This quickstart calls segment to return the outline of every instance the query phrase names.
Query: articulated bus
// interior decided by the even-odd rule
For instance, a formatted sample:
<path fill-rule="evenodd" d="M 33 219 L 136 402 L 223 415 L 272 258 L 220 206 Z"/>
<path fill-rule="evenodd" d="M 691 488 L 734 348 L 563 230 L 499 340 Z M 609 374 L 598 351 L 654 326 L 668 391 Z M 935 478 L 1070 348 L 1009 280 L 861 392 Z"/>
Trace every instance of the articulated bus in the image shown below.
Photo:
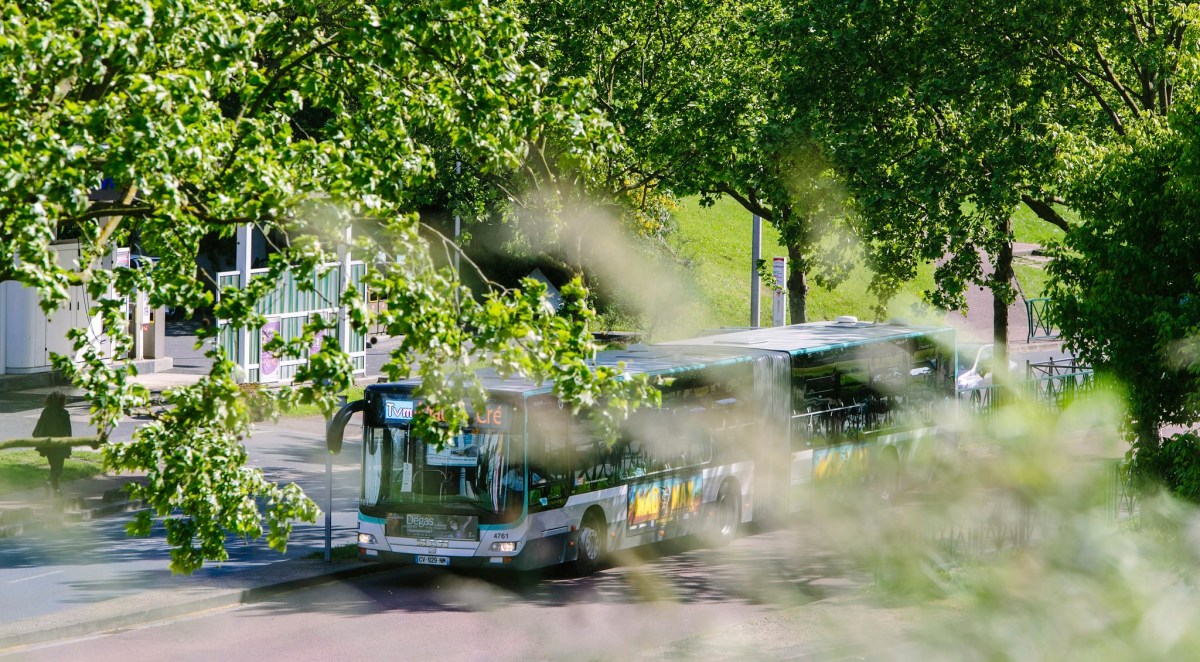
<path fill-rule="evenodd" d="M 422 405 L 416 381 L 370 385 L 363 400 L 346 406 L 329 427 L 338 440 L 351 413 L 362 410 L 364 434 L 358 544 L 361 559 L 411 564 L 529 569 L 569 562 L 585 573 L 594 569 L 608 552 L 691 534 L 706 534 L 719 543 L 732 539 L 743 524 L 804 508 L 821 480 L 834 478 L 851 465 L 867 466 L 885 500 L 899 483 L 907 459 L 917 452 L 935 406 L 954 400 L 954 339 L 952 329 L 862 322 L 843 317 L 836 321 L 722 333 L 671 343 L 600 352 L 597 365 L 624 365 L 625 371 L 661 378 L 662 407 L 633 412 L 614 441 L 604 438 L 584 412 L 574 416 L 544 385 L 480 374 L 489 396 L 485 411 L 472 412 L 472 423 L 440 450 L 410 433 L 410 421 Z"/>

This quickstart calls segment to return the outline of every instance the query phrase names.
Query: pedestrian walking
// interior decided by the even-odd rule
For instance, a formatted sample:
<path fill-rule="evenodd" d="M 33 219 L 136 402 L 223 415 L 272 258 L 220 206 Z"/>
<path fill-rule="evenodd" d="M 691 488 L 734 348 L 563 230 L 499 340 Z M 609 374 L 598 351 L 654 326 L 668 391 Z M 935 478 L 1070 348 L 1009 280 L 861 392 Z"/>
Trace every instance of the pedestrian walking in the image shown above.
<path fill-rule="evenodd" d="M 56 391 L 48 395 L 45 401 L 45 406 L 31 435 L 35 438 L 55 438 L 72 436 L 71 421 L 65 408 L 66 398 L 62 392 Z M 65 459 L 71 455 L 71 447 L 59 444 L 40 444 L 35 447 L 38 453 L 49 460 L 50 470 L 48 488 L 56 495 L 60 494 L 60 478 L 64 467 Z"/>

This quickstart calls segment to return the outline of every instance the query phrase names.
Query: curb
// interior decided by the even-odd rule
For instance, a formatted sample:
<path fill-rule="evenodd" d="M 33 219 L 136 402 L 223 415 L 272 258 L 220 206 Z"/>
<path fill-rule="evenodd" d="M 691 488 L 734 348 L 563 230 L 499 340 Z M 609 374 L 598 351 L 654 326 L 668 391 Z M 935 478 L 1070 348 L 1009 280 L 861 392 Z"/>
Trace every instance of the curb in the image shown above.
<path fill-rule="evenodd" d="M 26 373 L 12 373 L 0 374 L 0 392 L 16 392 L 34 389 L 63 387 L 69 388 L 73 385 L 57 370 L 47 370 L 42 372 Z M 174 366 L 172 357 L 155 358 L 119 362 L 133 364 L 141 375 L 159 373 L 171 371 Z"/>
<path fill-rule="evenodd" d="M 180 592 L 172 589 L 157 589 L 97 603 L 73 611 L 52 613 L 0 626 L 0 656 L 16 652 L 16 648 L 95 634 L 111 630 L 139 626 L 214 609 L 259 602 L 281 594 L 327 583 L 360 577 L 391 569 L 385 564 L 354 562 L 358 565 L 241 589 L 202 588 L 196 590 L 197 595 L 180 597 Z M 277 571 L 292 562 L 285 561 L 268 565 L 261 568 Z M 160 596 L 172 604 L 155 604 Z M 126 601 L 132 609 L 121 609 Z"/>

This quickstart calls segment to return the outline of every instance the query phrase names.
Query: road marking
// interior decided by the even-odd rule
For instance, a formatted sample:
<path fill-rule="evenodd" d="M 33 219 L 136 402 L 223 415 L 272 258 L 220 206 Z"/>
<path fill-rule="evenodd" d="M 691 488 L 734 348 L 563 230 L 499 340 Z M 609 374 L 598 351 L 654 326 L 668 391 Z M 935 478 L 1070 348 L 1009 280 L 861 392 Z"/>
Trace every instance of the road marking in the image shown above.
<path fill-rule="evenodd" d="M 53 571 L 9 581 L 7 583 L 11 584 L 23 582 L 53 575 L 63 572 L 61 569 L 57 571 Z"/>

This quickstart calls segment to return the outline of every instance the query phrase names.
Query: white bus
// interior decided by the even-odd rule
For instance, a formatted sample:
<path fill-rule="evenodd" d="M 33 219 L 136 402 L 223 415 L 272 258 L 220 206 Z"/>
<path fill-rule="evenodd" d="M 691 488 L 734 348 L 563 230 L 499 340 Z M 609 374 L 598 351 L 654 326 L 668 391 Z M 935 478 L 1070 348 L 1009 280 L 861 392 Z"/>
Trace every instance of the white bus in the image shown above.
<path fill-rule="evenodd" d="M 336 416 L 329 433 L 337 446 L 350 413 L 362 410 L 364 437 L 358 544 L 361 559 L 411 564 L 529 569 L 571 562 L 582 572 L 592 571 L 610 551 L 703 532 L 722 542 L 733 538 L 742 524 L 805 507 L 814 485 L 852 465 L 868 468 L 882 486 L 880 497 L 889 498 L 920 439 L 921 423 L 902 422 L 897 412 L 907 410 L 918 418 L 954 396 L 954 341 L 952 329 L 864 323 L 845 320 L 731 332 L 664 344 L 600 352 L 597 365 L 624 364 L 626 372 L 662 377 L 662 407 L 632 413 L 615 441 L 604 440 L 583 412 L 574 417 L 545 386 L 481 374 L 490 398 L 485 412 L 474 412 L 474 422 L 441 450 L 410 434 L 409 423 L 422 404 L 417 381 L 369 385 L 362 401 L 352 403 Z"/>

